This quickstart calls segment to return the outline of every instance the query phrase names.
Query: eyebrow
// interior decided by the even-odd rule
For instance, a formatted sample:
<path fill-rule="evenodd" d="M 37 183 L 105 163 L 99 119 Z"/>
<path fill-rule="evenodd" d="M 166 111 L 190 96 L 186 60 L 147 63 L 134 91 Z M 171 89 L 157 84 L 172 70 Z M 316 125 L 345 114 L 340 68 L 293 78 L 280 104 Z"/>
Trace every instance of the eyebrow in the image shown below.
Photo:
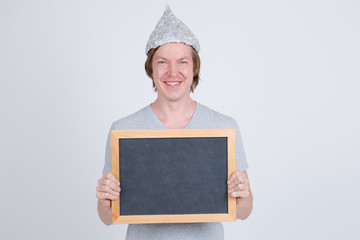
<path fill-rule="evenodd" d="M 160 56 L 157 57 L 153 59 L 160 59 L 169 60 L 167 58 Z M 182 57 L 178 59 L 176 60 L 187 60 L 190 58 L 186 57 Z"/>

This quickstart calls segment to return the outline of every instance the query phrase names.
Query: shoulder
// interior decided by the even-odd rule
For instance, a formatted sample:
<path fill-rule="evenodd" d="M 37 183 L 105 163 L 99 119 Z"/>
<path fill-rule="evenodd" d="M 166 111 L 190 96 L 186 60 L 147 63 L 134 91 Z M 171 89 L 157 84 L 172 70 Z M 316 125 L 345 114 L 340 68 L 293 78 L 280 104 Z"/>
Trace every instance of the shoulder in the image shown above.
<path fill-rule="evenodd" d="M 150 106 L 149 105 L 145 107 L 132 114 L 125 117 L 117 120 L 113 122 L 112 127 L 113 130 L 119 130 L 132 129 L 136 129 L 140 127 L 149 117 L 149 108 Z"/>
<path fill-rule="evenodd" d="M 231 117 L 223 114 L 206 106 L 199 103 L 197 103 L 198 111 L 198 116 L 200 120 L 200 121 L 208 123 L 205 125 L 212 125 L 208 127 L 225 128 L 237 128 L 237 124 L 235 120 Z"/>

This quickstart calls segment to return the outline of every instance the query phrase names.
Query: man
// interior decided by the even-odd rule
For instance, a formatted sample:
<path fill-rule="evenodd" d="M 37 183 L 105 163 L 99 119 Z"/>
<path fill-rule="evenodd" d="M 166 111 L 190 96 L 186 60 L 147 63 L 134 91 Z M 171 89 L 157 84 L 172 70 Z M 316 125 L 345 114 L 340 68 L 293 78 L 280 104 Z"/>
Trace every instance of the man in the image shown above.
<path fill-rule="evenodd" d="M 198 53 L 200 46 L 198 40 L 182 22 L 174 16 L 168 6 L 151 35 L 146 48 L 147 60 L 145 64 L 147 75 L 152 79 L 154 88 L 157 93 L 157 98 L 153 103 L 133 114 L 117 121 L 112 124 L 111 130 L 124 129 L 166 129 L 201 128 L 236 128 L 237 136 L 236 154 L 237 162 L 237 171 L 232 174 L 228 181 L 229 191 L 229 197 L 237 198 L 237 218 L 246 219 L 251 213 L 253 200 L 246 171 L 247 166 L 239 130 L 235 121 L 231 118 L 214 111 L 196 102 L 191 98 L 190 93 L 194 91 L 199 82 L 200 60 Z M 130 240 L 135 239 L 224 239 L 222 223 L 190 223 L 188 224 L 130 224 L 127 233 L 126 239 Z M 106 150 L 106 156 L 103 177 L 99 179 L 97 188 L 98 212 L 101 219 L 106 225 L 111 225 L 111 201 L 119 198 L 120 184 L 110 172 L 110 143 L 108 138 Z"/>

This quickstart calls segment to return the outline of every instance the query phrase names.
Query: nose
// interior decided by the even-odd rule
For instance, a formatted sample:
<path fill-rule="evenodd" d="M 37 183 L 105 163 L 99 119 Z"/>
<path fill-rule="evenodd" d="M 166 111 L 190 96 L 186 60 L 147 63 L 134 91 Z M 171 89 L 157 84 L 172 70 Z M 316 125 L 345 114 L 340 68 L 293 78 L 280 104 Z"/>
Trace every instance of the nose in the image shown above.
<path fill-rule="evenodd" d="M 172 76 L 176 76 L 177 72 L 177 67 L 175 63 L 173 63 L 169 65 L 169 74 Z"/>

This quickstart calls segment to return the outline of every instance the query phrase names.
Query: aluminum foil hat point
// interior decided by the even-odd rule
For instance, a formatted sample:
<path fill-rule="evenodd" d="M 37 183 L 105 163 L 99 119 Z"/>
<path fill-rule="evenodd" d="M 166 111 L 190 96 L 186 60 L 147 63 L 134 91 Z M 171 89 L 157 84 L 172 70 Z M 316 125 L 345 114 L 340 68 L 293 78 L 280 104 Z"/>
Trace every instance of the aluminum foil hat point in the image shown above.
<path fill-rule="evenodd" d="M 187 26 L 175 16 L 168 5 L 167 5 L 163 14 L 152 33 L 151 34 L 146 46 L 145 53 L 148 54 L 149 50 L 168 43 L 173 42 L 184 43 L 192 46 L 198 53 L 200 50 L 200 45 L 198 40 L 195 35 L 191 32 Z"/>

